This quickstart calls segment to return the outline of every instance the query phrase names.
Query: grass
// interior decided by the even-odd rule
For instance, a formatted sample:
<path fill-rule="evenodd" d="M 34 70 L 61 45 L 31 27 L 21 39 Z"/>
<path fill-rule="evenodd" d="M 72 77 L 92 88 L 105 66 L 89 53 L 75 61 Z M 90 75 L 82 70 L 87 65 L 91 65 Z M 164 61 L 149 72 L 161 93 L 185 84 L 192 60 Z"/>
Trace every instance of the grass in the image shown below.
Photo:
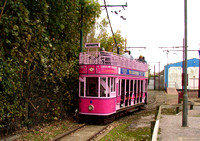
<path fill-rule="evenodd" d="M 176 108 L 163 108 L 161 112 L 162 115 L 175 115 L 176 113 Z"/>
<path fill-rule="evenodd" d="M 111 130 L 107 135 L 103 137 L 100 141 L 119 141 L 136 140 L 151 140 L 151 132 L 150 125 L 149 125 L 145 127 L 135 128 L 137 127 L 131 128 L 130 128 L 133 123 L 137 124 L 138 120 L 142 118 L 141 117 L 149 116 L 150 115 L 154 115 L 155 111 L 145 111 L 140 112 L 137 112 L 130 115 L 129 116 L 121 117 L 119 120 L 115 121 L 115 124 L 118 124 L 118 126 Z M 150 124 L 150 121 L 149 122 Z"/>
<path fill-rule="evenodd" d="M 154 115 L 155 113 L 155 111 L 145 111 L 147 112 L 136 113 L 132 115 L 126 117 L 122 117 L 120 120 L 116 121 L 119 125 L 108 133 L 107 135 L 103 137 L 100 141 L 119 141 L 136 140 L 151 140 L 151 130 L 150 126 L 139 128 L 130 129 L 129 127 L 133 122 L 133 120 L 136 124 L 138 120 L 142 117 L 148 116 L 150 115 Z M 164 108 L 161 113 L 167 115 L 175 115 L 176 113 L 176 108 Z M 159 129 L 159 133 L 157 134 L 161 134 L 161 129 Z"/>
<path fill-rule="evenodd" d="M 196 102 L 200 103 L 200 99 L 198 99 L 196 100 L 193 101 Z"/>
<path fill-rule="evenodd" d="M 64 120 L 60 121 L 56 121 L 52 123 L 46 124 L 42 126 L 35 127 L 35 128 L 30 130 L 30 131 L 24 133 L 18 138 L 16 139 L 19 140 L 31 140 L 36 141 L 47 140 L 51 140 L 56 137 L 56 136 L 65 132 L 73 129 L 77 127 L 78 125 L 79 127 L 79 124 L 72 120 Z"/>
<path fill-rule="evenodd" d="M 130 125 L 130 123 L 126 123 L 128 124 L 123 124 L 117 127 L 110 131 L 107 135 L 103 137 L 100 141 L 113 141 L 118 140 L 122 141 L 133 140 L 150 140 L 151 138 L 151 129 L 148 127 L 138 128 L 133 130 L 129 130 L 128 128 Z"/>
<path fill-rule="evenodd" d="M 195 117 L 200 117 L 200 115 L 194 115 L 196 116 L 192 116 Z"/>

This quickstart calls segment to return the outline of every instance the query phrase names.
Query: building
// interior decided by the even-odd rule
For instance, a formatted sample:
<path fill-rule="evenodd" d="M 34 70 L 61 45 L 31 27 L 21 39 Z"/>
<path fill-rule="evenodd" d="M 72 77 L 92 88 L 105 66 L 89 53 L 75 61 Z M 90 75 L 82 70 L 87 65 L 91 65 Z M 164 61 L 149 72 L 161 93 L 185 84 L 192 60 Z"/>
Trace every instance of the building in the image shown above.
<path fill-rule="evenodd" d="M 177 63 L 166 65 L 165 68 L 164 79 L 165 89 L 168 88 L 176 88 L 177 90 L 181 90 L 182 88 L 182 83 L 183 67 L 183 62 L 177 62 Z M 195 91 L 198 92 L 199 76 L 199 59 L 195 58 L 191 59 L 190 58 L 187 62 L 187 66 L 188 80 L 188 84 L 187 89 L 191 91 Z"/>

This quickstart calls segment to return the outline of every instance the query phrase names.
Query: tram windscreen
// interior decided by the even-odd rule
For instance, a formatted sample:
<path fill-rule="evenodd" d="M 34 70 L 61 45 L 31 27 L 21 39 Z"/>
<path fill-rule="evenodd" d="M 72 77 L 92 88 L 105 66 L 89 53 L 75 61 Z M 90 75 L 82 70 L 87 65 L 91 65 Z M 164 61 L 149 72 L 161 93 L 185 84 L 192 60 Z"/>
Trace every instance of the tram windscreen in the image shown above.
<path fill-rule="evenodd" d="M 80 82 L 80 96 L 84 96 L 84 82 Z"/>
<path fill-rule="evenodd" d="M 106 78 L 105 77 L 101 77 L 100 80 L 100 97 L 106 97 Z"/>
<path fill-rule="evenodd" d="M 86 96 L 97 97 L 98 97 L 98 77 L 87 77 L 86 80 Z"/>

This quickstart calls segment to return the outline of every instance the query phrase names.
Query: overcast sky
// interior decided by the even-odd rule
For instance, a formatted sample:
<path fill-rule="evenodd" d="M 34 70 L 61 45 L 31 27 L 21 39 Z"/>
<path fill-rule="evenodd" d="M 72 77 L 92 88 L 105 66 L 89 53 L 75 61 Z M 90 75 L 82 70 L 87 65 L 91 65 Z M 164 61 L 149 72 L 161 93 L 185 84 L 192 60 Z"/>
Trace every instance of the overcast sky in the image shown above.
<path fill-rule="evenodd" d="M 161 66 L 160 70 L 162 70 L 167 63 L 167 53 L 162 51 L 165 49 L 160 49 L 157 47 L 168 47 L 181 46 L 183 45 L 184 31 L 184 0 L 106 0 L 106 3 L 110 5 L 123 5 L 127 2 L 128 6 L 124 11 L 122 7 L 118 8 L 108 8 L 111 24 L 115 33 L 118 29 L 122 31 L 122 36 L 127 39 L 127 46 L 132 47 L 146 47 L 146 50 L 142 49 L 131 49 L 131 52 L 135 59 L 140 55 L 144 55 L 152 70 L 154 65 L 156 65 L 156 71 L 158 71 L 158 63 L 150 63 L 153 62 L 161 62 Z M 199 50 L 200 46 L 200 0 L 188 0 L 188 49 L 193 50 Z M 174 63 L 182 61 L 182 52 L 169 52 L 168 59 L 168 63 Z M 199 58 L 198 51 L 194 52 L 188 52 L 188 59 L 195 58 Z M 101 18 L 106 18 L 106 9 L 102 8 Z M 105 1 L 99 0 L 100 4 L 103 5 Z M 126 20 L 123 20 L 119 17 L 122 16 L 126 18 Z M 117 11 L 118 15 L 113 12 L 111 11 Z M 108 32 L 110 32 L 110 28 L 108 28 Z M 118 11 L 121 10 L 121 12 Z"/>

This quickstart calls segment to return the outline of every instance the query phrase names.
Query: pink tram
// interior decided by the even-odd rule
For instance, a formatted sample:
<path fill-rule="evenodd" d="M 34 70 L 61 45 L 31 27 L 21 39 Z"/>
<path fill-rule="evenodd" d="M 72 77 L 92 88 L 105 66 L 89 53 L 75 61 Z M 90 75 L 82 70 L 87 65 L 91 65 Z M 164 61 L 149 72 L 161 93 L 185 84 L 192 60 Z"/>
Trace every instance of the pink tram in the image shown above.
<path fill-rule="evenodd" d="M 144 62 L 139 61 L 135 59 L 131 59 L 111 52 L 101 51 L 97 51 L 101 44 L 91 44 L 86 44 L 87 52 L 81 52 L 79 58 L 79 74 L 79 115 L 82 116 L 108 116 L 125 111 L 129 111 L 141 106 L 145 105 L 147 102 L 147 94 L 148 72 L 148 64 Z"/>

